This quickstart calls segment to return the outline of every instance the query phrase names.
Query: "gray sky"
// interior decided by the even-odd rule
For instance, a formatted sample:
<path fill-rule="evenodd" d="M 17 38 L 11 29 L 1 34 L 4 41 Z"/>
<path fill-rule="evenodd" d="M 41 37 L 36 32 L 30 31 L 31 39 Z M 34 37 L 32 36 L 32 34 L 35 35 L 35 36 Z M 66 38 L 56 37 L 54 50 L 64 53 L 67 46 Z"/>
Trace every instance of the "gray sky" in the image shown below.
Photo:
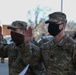
<path fill-rule="evenodd" d="M 22 20 L 26 21 L 26 17 L 27 19 L 26 15 L 27 11 L 37 6 L 37 5 L 46 6 L 51 8 L 51 13 L 55 11 L 61 11 L 61 0 L 0 0 L 0 24 L 10 24 L 12 21 L 17 20 Z M 76 9 L 75 11 L 76 3 L 75 5 L 76 1 L 76 0 L 63 0 L 63 11 L 67 16 L 68 22 L 70 20 L 74 20 L 76 23 L 76 15 L 75 17 L 76 13 Z"/>

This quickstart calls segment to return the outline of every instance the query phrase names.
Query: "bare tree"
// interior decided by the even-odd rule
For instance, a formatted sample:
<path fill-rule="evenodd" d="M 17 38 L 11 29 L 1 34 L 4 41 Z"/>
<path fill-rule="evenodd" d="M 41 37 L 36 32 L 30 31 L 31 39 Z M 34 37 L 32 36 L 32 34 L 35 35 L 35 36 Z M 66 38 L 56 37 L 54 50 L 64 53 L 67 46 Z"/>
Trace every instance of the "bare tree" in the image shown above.
<path fill-rule="evenodd" d="M 67 30 L 71 31 L 75 31 L 76 29 L 76 23 L 73 21 L 69 21 L 67 26 Z"/>
<path fill-rule="evenodd" d="M 52 10 L 50 8 L 46 7 L 42 7 L 38 5 L 36 8 L 28 11 L 27 16 L 28 21 L 31 25 L 35 25 L 35 29 L 39 24 L 40 23 L 44 20 L 46 20 L 48 13 Z"/>

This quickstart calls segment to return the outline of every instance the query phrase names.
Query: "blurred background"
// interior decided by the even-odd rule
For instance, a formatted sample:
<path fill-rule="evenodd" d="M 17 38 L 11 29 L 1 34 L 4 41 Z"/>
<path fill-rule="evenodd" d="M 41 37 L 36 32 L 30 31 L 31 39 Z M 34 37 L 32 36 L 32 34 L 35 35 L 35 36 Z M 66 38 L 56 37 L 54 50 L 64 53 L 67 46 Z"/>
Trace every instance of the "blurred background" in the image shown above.
<path fill-rule="evenodd" d="M 49 35 L 49 33 L 47 31 L 47 26 L 49 25 L 45 24 L 45 22 L 48 18 L 48 14 L 53 12 L 55 11 L 59 11 L 64 12 L 67 16 L 68 24 L 67 22 L 66 32 L 70 32 L 69 33 L 76 31 L 76 13 L 75 9 L 76 5 L 75 2 L 76 4 L 76 0 L 0 0 L 0 25 L 2 28 L 2 34 L 5 36 L 9 36 L 10 34 L 10 30 L 7 30 L 7 26 L 11 24 L 13 21 L 18 20 L 22 20 L 27 22 L 29 27 L 30 26 L 31 26 L 33 30 L 33 35 L 37 41 L 38 40 L 44 32 L 45 35 Z"/>

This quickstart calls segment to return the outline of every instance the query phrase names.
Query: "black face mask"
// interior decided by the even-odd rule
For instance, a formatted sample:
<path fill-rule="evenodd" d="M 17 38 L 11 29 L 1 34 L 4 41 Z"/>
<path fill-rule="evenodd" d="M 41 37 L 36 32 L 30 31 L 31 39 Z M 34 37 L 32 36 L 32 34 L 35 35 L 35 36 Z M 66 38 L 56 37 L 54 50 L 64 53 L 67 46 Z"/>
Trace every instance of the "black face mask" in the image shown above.
<path fill-rule="evenodd" d="M 14 32 L 11 31 L 11 37 L 13 42 L 16 43 L 17 46 L 23 43 L 24 41 L 24 35 Z"/>
<path fill-rule="evenodd" d="M 48 32 L 53 36 L 55 36 L 62 31 L 63 27 L 60 31 L 59 26 L 61 24 L 49 23 L 48 28 Z"/>

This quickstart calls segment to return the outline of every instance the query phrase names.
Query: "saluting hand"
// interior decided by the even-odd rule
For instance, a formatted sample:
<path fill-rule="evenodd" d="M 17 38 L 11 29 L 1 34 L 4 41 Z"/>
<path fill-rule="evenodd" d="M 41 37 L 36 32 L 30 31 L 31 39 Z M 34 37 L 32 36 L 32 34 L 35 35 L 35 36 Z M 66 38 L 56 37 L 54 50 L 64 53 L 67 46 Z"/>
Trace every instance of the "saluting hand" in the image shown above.
<path fill-rule="evenodd" d="M 32 28 L 30 27 L 26 30 L 25 31 L 25 38 L 24 39 L 25 45 L 29 45 L 28 44 L 32 39 Z"/>

